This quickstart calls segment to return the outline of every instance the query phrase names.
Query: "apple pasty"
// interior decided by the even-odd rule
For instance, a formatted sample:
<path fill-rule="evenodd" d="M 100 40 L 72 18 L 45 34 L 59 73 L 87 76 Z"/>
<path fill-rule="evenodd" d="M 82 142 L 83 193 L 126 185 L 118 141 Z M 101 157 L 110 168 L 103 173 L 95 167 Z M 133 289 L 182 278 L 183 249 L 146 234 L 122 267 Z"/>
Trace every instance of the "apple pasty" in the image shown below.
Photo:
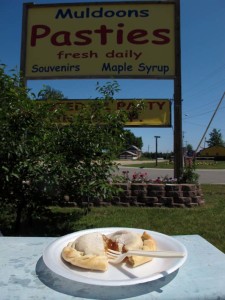
<path fill-rule="evenodd" d="M 123 253 L 131 250 L 156 251 L 156 242 L 148 233 L 144 232 L 141 234 L 130 231 L 124 230 L 120 230 L 122 231 L 117 231 L 108 235 L 104 235 L 100 233 L 95 232 L 86 234 L 79 237 L 74 241 L 69 243 L 62 251 L 62 256 L 64 260 L 72 264 L 72 265 L 91 270 L 106 271 L 108 268 L 108 259 L 106 253 L 107 249 L 110 249 L 122 252 Z M 149 257 L 135 256 L 131 256 L 124 259 L 124 261 L 132 267 L 136 267 L 152 260 L 153 259 Z"/>
<path fill-rule="evenodd" d="M 109 235 L 109 239 L 113 241 L 117 247 L 112 250 L 117 250 L 123 253 L 132 250 L 154 251 L 156 250 L 156 244 L 155 240 L 147 233 L 145 231 L 142 235 L 134 232 L 126 231 L 118 231 Z M 130 256 L 125 259 L 127 263 L 133 267 L 136 267 L 152 260 L 153 258 L 149 257 L 139 256 Z"/>

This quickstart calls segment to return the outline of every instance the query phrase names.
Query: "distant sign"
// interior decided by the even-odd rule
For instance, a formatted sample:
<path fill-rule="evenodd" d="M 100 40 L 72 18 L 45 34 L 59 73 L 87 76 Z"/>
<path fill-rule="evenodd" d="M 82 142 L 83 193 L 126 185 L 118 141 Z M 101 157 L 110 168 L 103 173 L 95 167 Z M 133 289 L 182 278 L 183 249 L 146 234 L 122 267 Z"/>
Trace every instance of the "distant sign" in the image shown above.
<path fill-rule="evenodd" d="M 127 127 L 171 127 L 171 104 L 170 100 L 166 99 L 157 100 L 151 99 L 143 100 L 144 105 L 144 109 L 135 115 L 131 114 L 129 120 L 125 125 Z M 50 101 L 53 103 L 55 108 L 62 105 L 66 108 L 65 114 L 60 117 L 59 120 L 60 123 L 69 123 L 72 117 L 77 113 L 86 105 L 95 100 L 64 100 L 62 101 Z M 106 109 L 109 111 L 124 110 L 128 112 L 132 112 L 132 109 L 137 100 L 129 99 L 119 99 L 112 102 L 107 102 Z M 38 101 L 43 102 L 44 101 Z"/>
<path fill-rule="evenodd" d="M 150 78 L 171 79 L 175 78 L 175 5 L 174 1 L 164 2 L 158 1 L 154 2 L 110 2 L 106 3 L 50 4 L 40 5 L 25 3 L 23 17 L 23 33 L 21 59 L 21 67 L 26 79 L 76 78 L 93 77 L 105 78 L 109 77 L 124 78 Z"/>

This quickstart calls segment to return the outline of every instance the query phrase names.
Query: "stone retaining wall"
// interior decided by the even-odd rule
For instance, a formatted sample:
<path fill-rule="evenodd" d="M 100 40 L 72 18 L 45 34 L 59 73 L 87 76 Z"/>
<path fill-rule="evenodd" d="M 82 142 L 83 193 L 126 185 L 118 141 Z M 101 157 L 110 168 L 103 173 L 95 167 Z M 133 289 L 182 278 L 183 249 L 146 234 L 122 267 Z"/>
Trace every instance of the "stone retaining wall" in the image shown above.
<path fill-rule="evenodd" d="M 112 204 L 116 205 L 131 206 L 129 205 L 138 206 L 145 206 L 160 207 L 164 206 L 171 207 L 191 207 L 205 204 L 201 188 L 199 185 L 191 184 L 153 184 L 133 183 L 129 184 L 125 183 L 124 184 L 120 183 L 121 184 L 117 184 L 121 189 L 120 197 L 114 198 Z"/>
<path fill-rule="evenodd" d="M 114 197 L 110 202 L 106 202 L 99 199 L 98 201 L 90 201 L 89 206 L 107 206 L 111 205 L 124 206 L 128 207 L 131 206 L 154 207 L 178 207 L 183 208 L 188 207 L 190 208 L 196 206 L 202 205 L 205 203 L 204 199 L 200 185 L 192 184 L 158 184 L 136 183 L 119 183 L 115 184 L 120 190 L 118 197 Z M 69 203 L 69 201 L 63 205 L 69 205 L 76 206 L 76 203 Z M 85 206 L 88 204 L 84 201 L 81 206 Z"/>

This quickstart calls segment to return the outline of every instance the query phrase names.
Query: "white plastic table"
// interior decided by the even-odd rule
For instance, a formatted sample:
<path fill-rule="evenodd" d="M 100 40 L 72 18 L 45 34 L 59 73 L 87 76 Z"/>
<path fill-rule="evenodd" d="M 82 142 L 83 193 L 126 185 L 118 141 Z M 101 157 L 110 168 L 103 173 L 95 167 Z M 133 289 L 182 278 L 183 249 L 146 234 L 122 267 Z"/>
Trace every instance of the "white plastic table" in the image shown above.
<path fill-rule="evenodd" d="M 79 299 L 114 300 L 118 299 L 141 300 L 161 299 L 172 300 L 191 299 L 196 300 L 205 299 L 212 300 L 225 299 L 225 254 L 220 251 L 214 246 L 198 235 L 189 235 L 185 236 L 175 236 L 173 237 L 185 245 L 188 251 L 188 257 L 186 262 L 178 271 L 157 280 L 136 285 L 115 287 L 97 286 L 76 282 L 66 279 L 54 273 L 46 267 L 43 261 L 42 256 L 43 251 L 47 245 L 56 239 L 51 237 L 0 237 L 0 299 L 5 300 L 18 299 L 16 300 L 36 299 L 34 300 L 45 299 L 49 300 Z"/>

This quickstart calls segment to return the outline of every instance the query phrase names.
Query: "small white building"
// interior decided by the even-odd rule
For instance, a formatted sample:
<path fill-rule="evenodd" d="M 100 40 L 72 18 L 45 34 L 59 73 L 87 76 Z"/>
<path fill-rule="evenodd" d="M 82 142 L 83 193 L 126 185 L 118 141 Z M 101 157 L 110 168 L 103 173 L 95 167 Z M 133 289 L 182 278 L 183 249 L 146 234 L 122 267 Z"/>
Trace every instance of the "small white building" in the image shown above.
<path fill-rule="evenodd" d="M 142 154 L 141 150 L 137 147 L 133 145 L 131 145 L 127 150 L 123 151 L 120 155 L 120 159 L 136 159 L 140 158 Z"/>

